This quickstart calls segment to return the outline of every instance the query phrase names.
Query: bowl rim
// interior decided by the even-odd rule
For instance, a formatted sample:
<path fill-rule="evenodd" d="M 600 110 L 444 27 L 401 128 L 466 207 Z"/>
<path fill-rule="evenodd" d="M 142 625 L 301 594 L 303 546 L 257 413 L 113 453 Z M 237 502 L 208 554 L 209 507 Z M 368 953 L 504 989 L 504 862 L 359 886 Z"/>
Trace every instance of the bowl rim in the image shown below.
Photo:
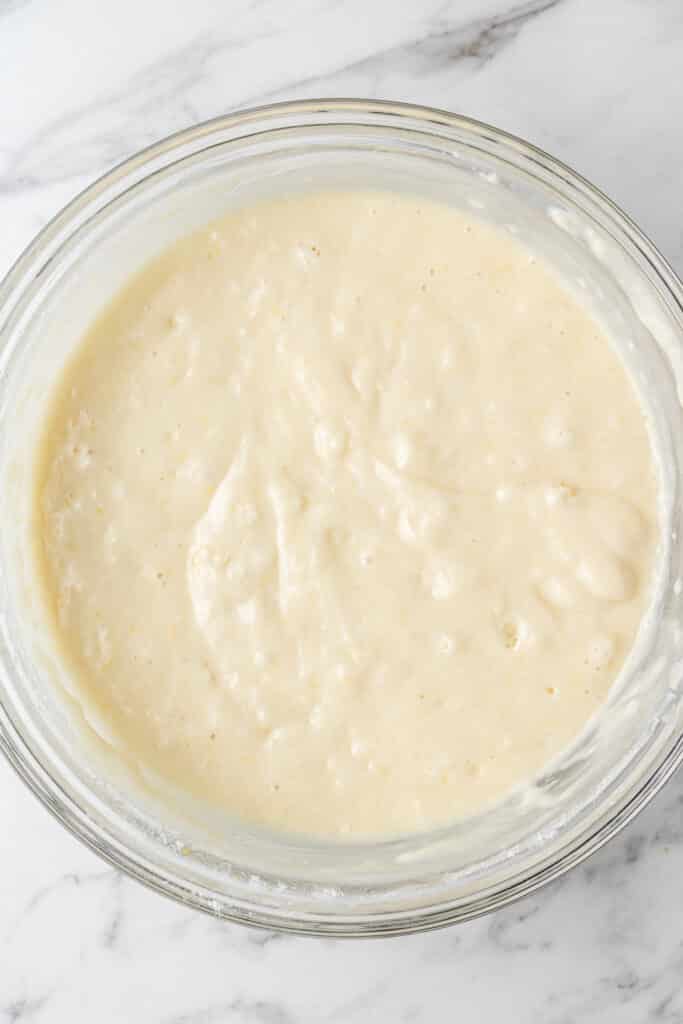
<path fill-rule="evenodd" d="M 683 732 L 679 734 L 653 772 L 639 785 L 619 800 L 593 831 L 561 851 L 555 860 L 520 878 L 502 883 L 482 896 L 473 896 L 465 906 L 449 904 L 448 900 L 423 908 L 412 908 L 382 919 L 382 913 L 366 917 L 293 912 L 273 913 L 268 908 L 218 905 L 195 886 L 151 869 L 149 863 L 119 843 L 104 839 L 79 806 L 63 791 L 28 746 L 5 707 L 0 690 L 0 749 L 21 779 L 45 807 L 73 835 L 119 871 L 182 904 L 234 922 L 299 934 L 337 936 L 386 936 L 430 930 L 477 917 L 517 901 L 574 868 L 615 836 L 648 804 L 683 761 Z M 396 117 L 396 128 L 409 119 L 461 132 L 507 146 L 538 165 L 553 178 L 560 178 L 567 189 L 601 208 L 620 229 L 650 267 L 683 324 L 683 283 L 669 262 L 631 218 L 601 190 L 567 164 L 526 140 L 479 120 L 438 108 L 398 101 L 335 97 L 321 97 L 248 107 L 189 126 L 160 139 L 112 167 L 75 195 L 38 233 L 10 267 L 0 285 L 0 330 L 9 317 L 25 286 L 55 243 L 59 248 L 61 233 L 92 207 L 97 213 L 97 202 L 123 179 L 141 171 L 139 182 L 152 174 L 154 162 L 183 146 L 209 139 L 213 134 L 260 122 L 268 132 L 268 121 L 287 116 L 320 115 Z"/>

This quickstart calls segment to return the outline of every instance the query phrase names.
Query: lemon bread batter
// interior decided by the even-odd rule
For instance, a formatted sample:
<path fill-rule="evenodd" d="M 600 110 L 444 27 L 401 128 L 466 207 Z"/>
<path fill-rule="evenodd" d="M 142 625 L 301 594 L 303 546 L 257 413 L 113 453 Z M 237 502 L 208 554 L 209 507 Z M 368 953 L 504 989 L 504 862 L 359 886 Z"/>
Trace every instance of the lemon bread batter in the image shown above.
<path fill-rule="evenodd" d="M 139 760 L 187 791 L 250 821 L 323 835 L 364 836 L 422 829 L 480 809 L 536 773 L 575 737 L 604 699 L 633 643 L 646 602 L 657 535 L 656 478 L 643 412 L 624 368 L 601 329 L 547 268 L 515 240 L 442 205 L 395 194 L 325 192 L 247 206 L 172 247 L 127 286 L 97 321 L 64 372 L 46 422 L 37 476 L 37 552 L 45 598 L 62 655 L 87 696 L 110 721 L 124 756 Z"/>

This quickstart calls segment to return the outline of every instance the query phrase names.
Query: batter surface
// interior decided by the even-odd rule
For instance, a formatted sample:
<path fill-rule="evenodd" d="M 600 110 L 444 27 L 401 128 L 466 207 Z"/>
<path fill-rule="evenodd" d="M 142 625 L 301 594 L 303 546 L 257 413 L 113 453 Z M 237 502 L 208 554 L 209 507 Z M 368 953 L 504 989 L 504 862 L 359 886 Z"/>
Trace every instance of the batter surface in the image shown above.
<path fill-rule="evenodd" d="M 479 809 L 537 773 L 574 738 L 605 697 L 631 647 L 646 603 L 657 536 L 656 476 L 643 412 L 625 370 L 601 329 L 545 266 L 512 239 L 445 206 L 400 195 L 326 192 L 244 207 L 170 249 L 123 290 L 93 327 L 64 372 L 47 420 L 36 480 L 37 550 L 43 590 L 63 658 L 118 737 L 122 750 L 179 786 L 250 821 L 323 835 L 363 836 L 421 829 Z"/>

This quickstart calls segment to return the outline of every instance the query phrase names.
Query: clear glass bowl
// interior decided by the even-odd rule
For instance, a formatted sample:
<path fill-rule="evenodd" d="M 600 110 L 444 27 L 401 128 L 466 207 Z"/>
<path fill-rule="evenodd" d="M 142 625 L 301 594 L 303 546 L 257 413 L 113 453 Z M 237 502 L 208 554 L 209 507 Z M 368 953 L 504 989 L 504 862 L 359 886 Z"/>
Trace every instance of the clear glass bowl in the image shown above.
<path fill-rule="evenodd" d="M 224 918 L 290 931 L 339 935 L 393 934 L 431 928 L 498 908 L 565 872 L 616 833 L 651 797 L 676 768 L 683 751 L 680 506 L 682 419 L 678 390 L 683 334 L 683 288 L 671 268 L 632 222 L 595 188 L 544 152 L 488 126 L 437 110 L 380 102 L 329 100 L 277 105 L 228 116 L 177 134 L 125 162 L 81 194 L 29 245 L 0 288 L 0 465 L 4 498 L 0 523 L 0 745 L 22 778 L 62 823 L 106 859 L 161 893 Z M 575 744 L 538 780 L 484 815 L 436 832 L 373 843 L 335 844 L 276 834 L 199 813 L 191 804 L 173 813 L 127 775 L 103 738 L 104 726 L 89 719 L 50 653 L 32 592 L 29 554 L 31 454 L 46 394 L 66 357 L 95 313 L 126 277 L 166 244 L 238 202 L 328 184 L 408 189 L 456 203 L 520 236 L 553 261 L 607 325 L 623 351 L 649 412 L 663 480 L 661 560 L 648 621 L 607 705 Z"/>

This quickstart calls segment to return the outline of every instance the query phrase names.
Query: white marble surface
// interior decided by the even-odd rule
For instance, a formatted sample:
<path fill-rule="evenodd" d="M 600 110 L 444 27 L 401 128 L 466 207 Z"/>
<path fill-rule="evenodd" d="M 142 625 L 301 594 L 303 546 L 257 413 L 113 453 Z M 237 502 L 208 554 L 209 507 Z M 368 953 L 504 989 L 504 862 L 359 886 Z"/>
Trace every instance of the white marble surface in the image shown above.
<path fill-rule="evenodd" d="M 683 133 L 683 0 L 427 0 L 116 0 L 0 0 L 0 272 L 59 207 L 95 176 L 133 151 L 168 132 L 243 105 L 275 99 L 336 94 L 412 100 L 459 110 L 528 137 L 575 166 L 623 204 L 683 272 Z M 515 1022 L 551 1024 L 683 1022 L 683 778 L 675 779 L 649 809 L 614 842 L 563 881 L 494 917 L 434 934 L 365 943 L 300 939 L 252 932 L 185 911 L 116 874 L 58 827 L 0 763 L 0 1024 L 119 1024 L 311 1024 L 315 1022 Z"/>

